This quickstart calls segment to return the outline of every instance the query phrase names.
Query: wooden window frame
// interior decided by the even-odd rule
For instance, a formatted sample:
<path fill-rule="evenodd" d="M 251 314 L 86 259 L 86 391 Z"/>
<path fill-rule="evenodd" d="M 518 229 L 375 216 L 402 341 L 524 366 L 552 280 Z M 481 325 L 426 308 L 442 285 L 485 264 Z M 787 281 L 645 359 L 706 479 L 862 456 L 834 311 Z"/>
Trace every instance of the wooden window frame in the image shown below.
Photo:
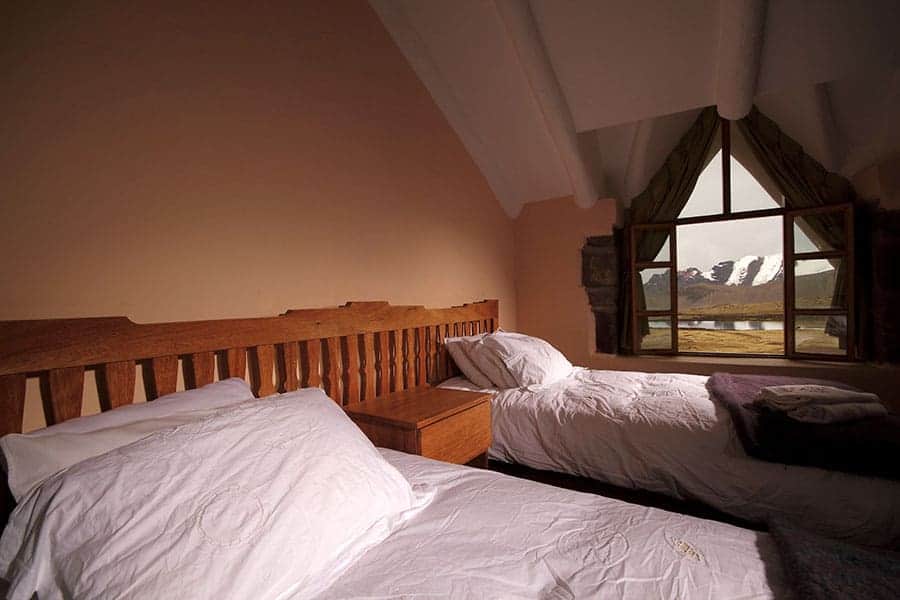
<path fill-rule="evenodd" d="M 848 361 L 856 361 L 855 300 L 854 214 L 852 203 L 838 205 L 786 210 L 784 218 L 784 261 L 785 355 L 790 358 L 815 360 Z M 846 306 L 825 308 L 797 308 L 795 294 L 795 263 L 799 260 L 815 260 L 818 259 L 840 259 L 844 262 L 846 270 Z M 846 320 L 846 354 L 836 354 L 801 352 L 795 351 L 795 338 L 796 316 L 844 316 Z M 843 250 L 836 250 L 795 253 L 794 224 L 796 218 L 810 215 L 843 212 L 845 246 Z"/>
<path fill-rule="evenodd" d="M 733 212 L 731 198 L 730 161 L 730 122 L 721 118 L 720 125 L 722 148 L 722 213 L 677 219 L 668 222 L 632 224 L 628 228 L 631 274 L 631 308 L 632 350 L 636 355 L 676 355 L 706 357 L 801 359 L 846 362 L 856 360 L 856 335 L 854 319 L 855 303 L 854 242 L 853 207 L 851 203 L 799 209 L 779 208 Z M 783 287 L 784 335 L 783 354 L 711 352 L 685 352 L 679 350 L 678 333 L 677 262 L 677 226 L 781 216 L 783 225 L 783 258 L 784 272 Z M 840 258 L 846 263 L 846 308 L 795 308 L 794 267 L 796 260 Z M 794 349 L 795 335 L 795 320 L 796 316 L 845 316 L 847 325 L 846 354 L 798 352 Z M 794 253 L 794 221 L 804 215 L 844 211 L 845 249 L 841 250 Z M 638 286 L 643 285 L 639 271 L 649 268 L 668 268 L 670 275 L 670 305 L 667 311 L 640 310 L 638 306 Z M 667 261 L 638 261 L 637 242 L 640 231 L 668 229 L 669 257 Z M 670 318 L 672 347 L 665 349 L 641 349 L 640 322 L 642 318 L 652 319 Z"/>

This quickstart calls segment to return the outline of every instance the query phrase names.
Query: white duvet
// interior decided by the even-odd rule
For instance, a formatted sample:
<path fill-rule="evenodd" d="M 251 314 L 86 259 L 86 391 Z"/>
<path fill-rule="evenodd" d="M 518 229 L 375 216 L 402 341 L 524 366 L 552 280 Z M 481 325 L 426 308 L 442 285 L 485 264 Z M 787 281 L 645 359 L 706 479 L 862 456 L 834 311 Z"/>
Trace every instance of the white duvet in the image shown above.
<path fill-rule="evenodd" d="M 195 422 L 154 433 L 142 440 L 83 461 L 49 478 L 19 504 L 0 542 L 0 569 L 11 581 L 11 598 L 97 598 L 237 598 L 242 599 L 299 598 L 504 598 L 772 598 L 782 589 L 779 564 L 769 536 L 740 528 L 390 451 L 377 452 L 332 402 L 301 392 L 284 398 L 247 403 Z M 396 513 L 398 503 L 409 508 Z"/>
<path fill-rule="evenodd" d="M 75 598 L 232 599 L 304 597 L 326 587 L 365 550 L 383 540 L 400 523 L 427 502 L 427 494 L 415 494 L 406 479 L 386 461 L 344 413 L 319 389 L 310 389 L 224 409 L 202 419 L 154 432 L 141 440 L 82 461 L 54 475 L 26 495 L 14 511 L 0 541 L 0 575 L 10 583 L 9 597 L 14 600 Z"/>
<path fill-rule="evenodd" d="M 416 485 L 437 490 L 429 506 L 368 552 L 331 587 L 319 596 L 319 600 L 496 599 L 512 600 L 633 599 L 711 600 L 791 597 L 783 583 L 780 564 L 772 539 L 767 534 L 588 494 L 579 493 L 490 472 L 452 465 L 382 449 L 383 455 Z"/>
<path fill-rule="evenodd" d="M 740 518 L 760 522 L 776 514 L 828 535 L 869 544 L 900 544 L 900 482 L 758 460 L 745 455 L 727 410 L 710 399 L 704 376 L 576 369 L 569 378 L 548 386 L 497 391 L 492 402 L 493 438 L 490 457 L 531 467 L 585 476 L 625 487 L 644 489 L 684 499 L 695 499 Z M 467 380 L 456 378 L 443 383 L 443 387 L 474 388 Z"/>

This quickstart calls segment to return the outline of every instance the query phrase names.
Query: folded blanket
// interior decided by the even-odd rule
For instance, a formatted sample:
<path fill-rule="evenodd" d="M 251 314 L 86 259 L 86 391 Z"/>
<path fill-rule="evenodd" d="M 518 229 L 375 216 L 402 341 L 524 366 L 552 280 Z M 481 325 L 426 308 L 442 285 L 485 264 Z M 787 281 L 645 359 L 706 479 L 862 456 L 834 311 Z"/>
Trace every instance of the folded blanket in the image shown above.
<path fill-rule="evenodd" d="M 822 424 L 850 421 L 872 417 L 882 417 L 888 414 L 887 409 L 880 403 L 865 402 L 861 403 L 821 404 L 808 404 L 785 412 L 789 418 L 799 421 Z"/>
<path fill-rule="evenodd" d="M 798 407 L 814 404 L 881 403 L 879 397 L 875 394 L 827 385 L 811 384 L 798 384 L 794 385 L 766 386 L 759 391 L 757 402 L 772 409 L 789 411 Z"/>
<path fill-rule="evenodd" d="M 900 416 L 894 415 L 827 424 L 808 423 L 791 419 L 783 412 L 754 405 L 761 388 L 769 386 L 803 384 L 829 385 L 856 391 L 848 386 L 828 381 L 764 375 L 736 375 L 725 373 L 715 373 L 706 384 L 712 399 L 728 409 L 739 438 L 747 454 L 758 459 L 787 464 L 807 465 L 865 475 L 877 476 L 900 480 L 900 462 L 896 458 L 900 453 Z"/>
<path fill-rule="evenodd" d="M 833 600 L 852 599 L 881 600 L 896 599 L 900 590 L 900 553 L 881 550 L 874 550 L 818 536 L 795 527 L 784 521 L 769 522 L 769 530 L 775 542 L 782 560 L 783 570 L 798 600 Z"/>

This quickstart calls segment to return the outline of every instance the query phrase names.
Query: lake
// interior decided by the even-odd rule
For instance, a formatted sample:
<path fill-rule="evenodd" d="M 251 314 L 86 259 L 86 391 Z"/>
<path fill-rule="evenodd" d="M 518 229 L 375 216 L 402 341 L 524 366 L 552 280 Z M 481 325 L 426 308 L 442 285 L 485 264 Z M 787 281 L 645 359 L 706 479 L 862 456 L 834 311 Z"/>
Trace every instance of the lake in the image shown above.
<path fill-rule="evenodd" d="M 783 321 L 770 320 L 679 320 L 678 325 L 679 329 L 729 330 L 736 331 L 779 331 L 784 329 L 784 325 Z M 670 325 L 664 321 L 650 321 L 650 328 L 666 328 Z"/>

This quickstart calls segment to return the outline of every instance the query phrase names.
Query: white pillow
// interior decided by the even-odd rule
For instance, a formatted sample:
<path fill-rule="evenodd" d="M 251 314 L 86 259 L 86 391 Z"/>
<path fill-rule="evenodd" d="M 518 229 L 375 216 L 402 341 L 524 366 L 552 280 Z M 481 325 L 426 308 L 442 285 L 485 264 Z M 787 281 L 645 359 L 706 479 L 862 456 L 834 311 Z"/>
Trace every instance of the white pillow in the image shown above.
<path fill-rule="evenodd" d="M 342 410 L 319 389 L 305 390 L 235 406 L 174 429 L 160 431 L 130 445 L 84 461 L 46 480 L 23 500 L 11 516 L 0 545 L 0 571 L 9 582 L 11 598 L 102 597 L 170 598 L 185 596 L 209 598 L 276 598 L 313 596 L 332 583 L 368 549 L 382 541 L 429 499 L 414 492 L 407 480 L 387 462 Z"/>
<path fill-rule="evenodd" d="M 504 363 L 494 350 L 486 344 L 486 340 L 492 336 L 486 336 L 476 342 L 469 343 L 466 347 L 466 352 L 476 366 L 493 382 L 493 386 L 500 389 L 510 389 L 520 387 L 517 381 L 509 371 Z"/>
<path fill-rule="evenodd" d="M 17 502 L 33 487 L 55 473 L 88 458 L 134 442 L 155 431 L 183 424 L 208 415 L 210 411 L 253 399 L 253 395 L 245 380 L 232 378 L 195 389 L 166 395 L 154 401 L 121 407 L 95 415 L 81 417 L 26 434 L 9 434 L 0 438 L 0 448 L 10 490 Z"/>
<path fill-rule="evenodd" d="M 143 420 L 154 419 L 182 412 L 210 409 L 228 406 L 254 398 L 253 394 L 247 382 L 239 377 L 224 380 L 208 384 L 199 388 L 169 394 L 152 401 L 128 405 L 93 415 L 68 420 L 62 423 L 28 433 L 29 436 L 55 435 L 59 433 L 81 433 L 114 427 Z"/>
<path fill-rule="evenodd" d="M 488 336 L 482 340 L 483 345 L 501 361 L 520 387 L 535 385 L 549 385 L 570 375 L 574 367 L 563 354 L 547 342 L 541 339 L 520 334 L 502 332 Z"/>
<path fill-rule="evenodd" d="M 495 387 L 491 379 L 476 366 L 469 354 L 468 348 L 471 344 L 480 340 L 487 334 L 480 334 L 471 336 L 449 337 L 444 339 L 444 343 L 454 362 L 459 369 L 466 378 L 480 388 L 485 389 Z"/>

